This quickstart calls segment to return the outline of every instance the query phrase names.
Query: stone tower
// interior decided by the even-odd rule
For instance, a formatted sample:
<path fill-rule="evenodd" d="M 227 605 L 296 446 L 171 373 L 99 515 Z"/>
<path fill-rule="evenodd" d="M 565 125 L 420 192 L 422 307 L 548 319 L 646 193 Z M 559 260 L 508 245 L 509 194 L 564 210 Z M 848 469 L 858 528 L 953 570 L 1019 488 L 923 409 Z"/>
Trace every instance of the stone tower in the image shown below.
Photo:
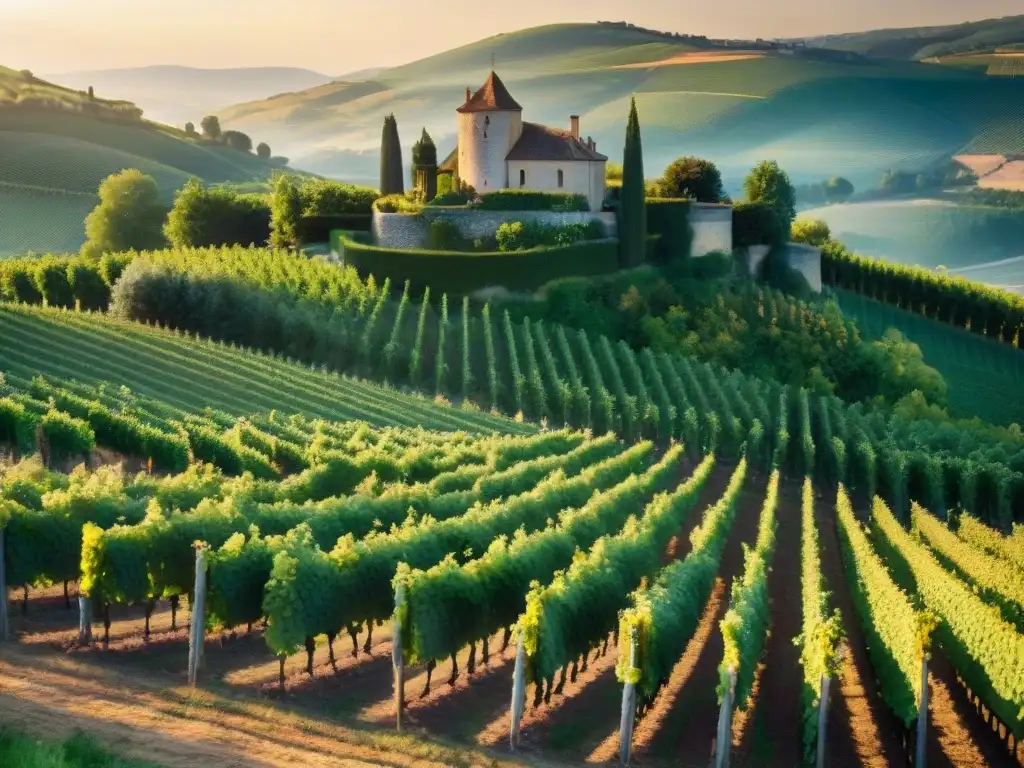
<path fill-rule="evenodd" d="M 483 86 L 474 95 L 467 89 L 465 103 L 457 109 L 459 116 L 458 161 L 459 178 L 481 194 L 507 188 L 509 184 L 506 157 L 523 133 L 522 108 L 512 97 L 497 75 L 492 71 Z"/>

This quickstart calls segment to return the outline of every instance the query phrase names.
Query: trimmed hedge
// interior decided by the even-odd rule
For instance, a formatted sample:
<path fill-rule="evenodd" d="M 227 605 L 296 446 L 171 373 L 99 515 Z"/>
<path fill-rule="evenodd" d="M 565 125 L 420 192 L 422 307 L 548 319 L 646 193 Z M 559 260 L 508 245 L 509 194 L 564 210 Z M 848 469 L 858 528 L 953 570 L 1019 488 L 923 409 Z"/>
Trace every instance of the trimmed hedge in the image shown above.
<path fill-rule="evenodd" d="M 39 421 L 39 415 L 25 408 L 25 406 L 9 397 L 0 398 L 0 444 L 6 444 L 13 445 L 19 453 L 26 453 L 32 451 L 36 446 L 36 427 Z"/>
<path fill-rule="evenodd" d="M 560 193 L 549 193 L 534 191 L 513 189 L 503 190 L 485 194 L 480 197 L 477 206 L 480 210 L 505 211 L 589 211 L 590 207 L 586 196 L 578 194 Z"/>
<path fill-rule="evenodd" d="M 126 265 L 134 259 L 135 253 L 109 254 L 98 260 L 80 256 L 28 256 L 0 261 L 0 301 L 34 304 L 46 303 L 51 306 L 75 307 L 76 301 L 83 310 L 105 310 L 109 303 L 111 286 L 118 278 Z"/>
<path fill-rule="evenodd" d="M 773 207 L 764 203 L 738 203 L 733 206 L 733 247 L 737 248 L 758 245 L 774 245 L 787 242 L 789 238 L 789 232 L 782 228 L 778 215 Z"/>
<path fill-rule="evenodd" d="M 615 239 L 588 241 L 560 247 L 543 247 L 525 251 L 478 253 L 391 249 L 359 243 L 339 232 L 339 245 L 346 264 L 353 266 L 363 278 L 373 275 L 379 284 L 389 277 L 393 285 L 409 280 L 414 288 L 421 290 L 429 285 L 433 292 L 455 295 L 466 294 L 485 287 L 500 286 L 510 290 L 531 291 L 552 280 L 572 276 L 589 276 L 609 273 L 618 270 L 618 245 Z"/>
<path fill-rule="evenodd" d="M 992 286 L 914 266 L 904 265 L 854 254 L 837 242 L 831 241 L 822 248 L 822 280 L 824 284 L 859 294 L 998 341 L 1024 349 L 1024 297 Z"/>
<path fill-rule="evenodd" d="M 693 236 L 693 232 L 689 222 L 690 201 L 681 199 L 655 198 L 646 198 L 648 236 L 655 235 L 659 236 L 653 255 L 655 262 L 665 264 L 690 258 Z"/>
<path fill-rule="evenodd" d="M 372 224 L 372 215 L 368 213 L 359 213 L 351 214 L 346 213 L 329 215 L 303 216 L 300 221 L 299 233 L 301 240 L 305 243 L 320 243 L 329 241 L 333 230 L 343 230 L 369 232 Z"/>

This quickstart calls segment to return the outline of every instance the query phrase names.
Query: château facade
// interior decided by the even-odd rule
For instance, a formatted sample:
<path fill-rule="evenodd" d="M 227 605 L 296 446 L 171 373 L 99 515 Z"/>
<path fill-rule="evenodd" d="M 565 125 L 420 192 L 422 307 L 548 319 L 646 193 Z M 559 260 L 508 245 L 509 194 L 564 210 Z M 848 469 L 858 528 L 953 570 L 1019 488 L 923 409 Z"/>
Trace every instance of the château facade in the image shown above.
<path fill-rule="evenodd" d="M 595 143 L 589 136 L 586 140 L 580 139 L 578 115 L 571 115 L 569 131 L 523 121 L 522 108 L 511 95 L 496 73 L 492 71 L 483 86 L 473 94 L 467 87 L 465 103 L 457 108 L 459 126 L 457 147 L 440 166 L 439 173 L 453 173 L 481 194 L 503 189 L 519 189 L 580 194 L 588 198 L 591 210 L 600 210 L 605 196 L 605 166 L 608 158 L 597 152 Z"/>

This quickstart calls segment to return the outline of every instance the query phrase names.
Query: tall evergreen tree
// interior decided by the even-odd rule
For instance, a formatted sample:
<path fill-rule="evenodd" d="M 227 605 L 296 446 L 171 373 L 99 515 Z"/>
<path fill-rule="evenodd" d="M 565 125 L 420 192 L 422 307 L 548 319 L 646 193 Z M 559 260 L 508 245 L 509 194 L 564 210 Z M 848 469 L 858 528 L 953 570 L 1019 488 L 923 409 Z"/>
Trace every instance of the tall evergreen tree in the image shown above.
<path fill-rule="evenodd" d="M 385 118 L 382 134 L 380 176 L 380 191 L 382 195 L 399 194 L 404 194 L 404 185 L 401 148 L 396 119 L 393 114 Z"/>
<path fill-rule="evenodd" d="M 277 179 L 271 203 L 271 230 L 269 244 L 272 248 L 295 249 L 300 245 L 300 236 L 301 204 L 300 193 L 295 183 L 289 176 L 282 174 Z"/>
<path fill-rule="evenodd" d="M 646 221 L 645 188 L 640 127 L 634 97 L 631 101 L 631 106 L 627 125 L 623 158 L 623 172 L 618 221 L 618 232 L 621 266 L 627 268 L 641 265 L 645 259 L 647 228 Z"/>
<path fill-rule="evenodd" d="M 437 193 L 437 153 L 436 146 L 424 127 L 420 140 L 413 145 L 412 153 L 413 171 L 413 184 L 420 189 L 425 201 L 433 200 Z"/>

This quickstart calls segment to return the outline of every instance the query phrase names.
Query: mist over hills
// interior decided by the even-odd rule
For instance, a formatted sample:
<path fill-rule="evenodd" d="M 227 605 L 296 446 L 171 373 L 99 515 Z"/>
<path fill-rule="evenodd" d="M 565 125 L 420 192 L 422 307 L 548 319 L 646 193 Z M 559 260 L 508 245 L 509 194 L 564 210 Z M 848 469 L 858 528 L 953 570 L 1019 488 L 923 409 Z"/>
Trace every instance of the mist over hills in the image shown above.
<path fill-rule="evenodd" d="M 203 115 L 231 104 L 268 97 L 282 92 L 308 89 L 332 81 L 330 76 L 306 69 L 291 67 L 266 67 L 207 69 L 172 65 L 156 65 L 146 67 L 85 71 L 45 75 L 46 79 L 80 90 L 93 86 L 97 94 L 129 100 L 141 107 L 148 118 L 180 127 L 188 121 L 198 124 Z M 375 70 L 365 70 L 364 76 L 375 76 Z"/>
<path fill-rule="evenodd" d="M 629 98 L 636 97 L 642 125 L 647 175 L 656 175 L 673 157 L 696 153 L 717 161 L 729 187 L 735 189 L 746 170 L 763 158 L 777 159 L 799 183 L 842 173 L 859 186 L 875 182 L 888 168 L 919 169 L 938 163 L 961 151 L 1003 153 L 1024 152 L 1024 79 L 987 77 L 982 70 L 871 57 L 849 42 L 842 51 L 794 43 L 719 41 L 642 29 L 620 23 L 550 25 L 503 34 L 390 69 L 368 79 L 353 77 L 306 90 L 237 105 L 219 112 L 224 126 L 259 134 L 303 168 L 353 180 L 372 181 L 376 171 L 381 119 L 393 111 L 407 148 L 425 126 L 444 153 L 455 145 L 456 108 L 464 100 L 465 87 L 478 88 L 492 64 L 524 109 L 524 119 L 567 127 L 570 112 L 581 114 L 581 132 L 596 138 L 599 148 L 614 160 L 620 157 Z"/>

